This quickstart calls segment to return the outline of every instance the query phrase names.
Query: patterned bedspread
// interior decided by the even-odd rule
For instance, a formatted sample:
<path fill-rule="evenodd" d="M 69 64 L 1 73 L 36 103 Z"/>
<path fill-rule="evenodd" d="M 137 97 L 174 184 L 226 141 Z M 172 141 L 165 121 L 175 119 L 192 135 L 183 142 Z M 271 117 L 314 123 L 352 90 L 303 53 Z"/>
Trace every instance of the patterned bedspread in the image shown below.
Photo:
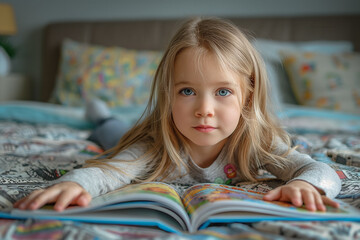
<path fill-rule="evenodd" d="M 28 119 L 10 114 L 5 116 L 0 105 L 0 209 L 11 207 L 13 202 L 36 189 L 45 187 L 55 179 L 72 169 L 81 167 L 86 159 L 95 155 L 102 151 L 96 144 L 86 140 L 90 131 L 86 126 L 82 129 L 78 126 L 71 125 L 68 121 L 59 122 L 57 118 L 46 118 L 53 120 L 35 122 Z M 360 239 L 360 222 L 296 222 L 274 221 L 244 224 L 236 223 L 225 225 L 211 226 L 194 234 L 177 235 L 164 232 L 157 229 L 128 226 L 82 223 L 77 223 L 69 221 L 43 220 L 22 220 L 0 219 L 0 239 L 7 239 Z M 294 144 L 299 146 L 298 150 L 309 154 L 315 159 L 326 163 L 335 169 L 342 180 L 342 189 L 337 198 L 347 202 L 360 209 L 360 116 L 339 116 L 339 114 L 322 114 L 311 112 L 305 114 L 297 109 L 291 109 L 284 115 L 280 115 L 282 123 L 292 135 L 292 140 Z M 241 186 L 260 191 L 266 191 L 280 184 L 277 180 L 270 180 L 257 183 L 241 183 Z"/>

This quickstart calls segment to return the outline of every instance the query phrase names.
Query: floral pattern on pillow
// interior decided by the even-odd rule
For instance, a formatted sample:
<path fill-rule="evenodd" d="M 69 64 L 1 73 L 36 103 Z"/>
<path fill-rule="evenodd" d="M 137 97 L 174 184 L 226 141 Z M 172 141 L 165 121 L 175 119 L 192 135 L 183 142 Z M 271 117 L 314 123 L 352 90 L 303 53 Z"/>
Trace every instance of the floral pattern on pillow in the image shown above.
<path fill-rule="evenodd" d="M 356 114 L 360 114 L 360 53 L 324 54 L 310 52 L 295 52 L 282 52 L 280 53 L 283 58 L 283 62 L 286 71 L 289 76 L 292 88 L 297 100 L 300 104 L 308 106 L 341 111 Z"/>
<path fill-rule="evenodd" d="M 51 101 L 57 103 L 68 106 L 83 106 L 85 99 L 96 97 L 106 102 L 110 107 L 140 105 L 144 104 L 148 101 L 152 80 L 162 56 L 162 52 L 154 51 L 145 51 L 133 50 L 117 47 L 106 47 L 86 44 L 77 42 L 70 40 L 64 40 L 62 48 L 60 66 L 60 70 L 57 77 L 57 83 Z"/>

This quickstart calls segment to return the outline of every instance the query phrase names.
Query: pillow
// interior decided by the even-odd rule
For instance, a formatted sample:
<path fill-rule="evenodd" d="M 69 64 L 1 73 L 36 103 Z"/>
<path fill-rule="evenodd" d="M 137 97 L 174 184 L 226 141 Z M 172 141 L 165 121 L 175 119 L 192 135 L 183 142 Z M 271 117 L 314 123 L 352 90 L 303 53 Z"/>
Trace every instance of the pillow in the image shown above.
<path fill-rule="evenodd" d="M 331 53 L 351 52 L 353 49 L 353 43 L 346 41 L 321 41 L 299 42 L 285 42 L 261 39 L 257 39 L 252 43 L 262 56 L 264 60 L 270 81 L 272 100 L 275 105 L 278 106 L 282 103 L 298 104 L 293 94 L 285 71 L 281 61 L 280 51 L 307 51 L 332 54 Z"/>
<path fill-rule="evenodd" d="M 310 52 L 290 52 L 286 51 L 280 53 L 283 58 L 283 63 L 290 79 L 291 85 L 297 100 L 300 104 L 308 106 L 342 111 L 360 115 L 360 53 L 325 54 Z"/>
<path fill-rule="evenodd" d="M 64 40 L 62 48 L 59 73 L 58 73 L 56 86 L 50 101 L 68 106 L 83 106 L 85 99 L 96 97 L 106 102 L 110 107 L 119 106 L 128 106 L 145 104 L 148 100 L 152 80 L 162 56 L 162 52 L 152 51 L 145 51 L 131 50 L 119 47 L 106 47 L 86 44 L 77 42 L 70 40 Z"/>

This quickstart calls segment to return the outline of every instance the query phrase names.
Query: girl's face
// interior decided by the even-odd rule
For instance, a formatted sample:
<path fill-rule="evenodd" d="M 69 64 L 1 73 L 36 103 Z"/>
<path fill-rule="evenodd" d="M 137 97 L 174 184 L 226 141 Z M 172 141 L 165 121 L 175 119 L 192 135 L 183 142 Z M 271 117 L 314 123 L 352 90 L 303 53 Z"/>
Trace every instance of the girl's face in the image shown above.
<path fill-rule="evenodd" d="M 175 62 L 174 83 L 174 103 L 172 109 L 172 114 L 174 122 L 178 130 L 184 135 L 191 147 L 200 146 L 207 146 L 222 147 L 225 143 L 227 138 L 231 135 L 238 125 L 241 113 L 241 107 L 239 101 L 241 92 L 238 83 L 240 80 L 240 76 L 231 71 L 223 71 L 220 66 L 214 54 L 210 52 L 206 53 L 201 60 L 200 64 L 195 60 L 196 53 L 194 48 L 188 48 L 180 53 L 177 57 Z"/>

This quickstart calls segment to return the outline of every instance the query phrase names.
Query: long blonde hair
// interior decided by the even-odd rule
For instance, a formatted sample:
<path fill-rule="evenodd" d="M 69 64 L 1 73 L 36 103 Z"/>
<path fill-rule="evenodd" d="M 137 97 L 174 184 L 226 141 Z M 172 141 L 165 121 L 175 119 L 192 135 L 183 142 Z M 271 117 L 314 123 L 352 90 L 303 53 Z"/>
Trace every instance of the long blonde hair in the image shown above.
<path fill-rule="evenodd" d="M 114 166 L 108 163 L 122 160 L 113 158 L 120 152 L 135 144 L 144 144 L 147 150 L 139 159 L 133 160 L 132 164 L 146 164 L 149 170 L 146 176 L 132 176 L 135 181 L 150 181 L 167 178 L 172 171 L 179 170 L 181 166 L 187 168 L 186 164 L 180 155 L 181 152 L 188 153 L 189 149 L 183 136 L 177 129 L 172 119 L 173 88 L 174 82 L 174 66 L 177 55 L 186 48 L 202 49 L 214 53 L 222 67 L 233 71 L 246 77 L 244 82 L 240 83 L 242 93 L 241 97 L 242 114 L 237 128 L 229 138 L 226 145 L 225 158 L 239 167 L 238 171 L 243 175 L 246 180 L 256 181 L 256 177 L 260 166 L 260 158 L 262 163 L 274 164 L 279 167 L 284 167 L 286 153 L 280 156 L 273 153 L 275 146 L 276 139 L 280 139 L 290 146 L 289 138 L 286 132 L 278 126 L 273 116 L 268 109 L 268 81 L 263 61 L 260 56 L 243 33 L 233 24 L 225 20 L 214 18 L 194 18 L 185 22 L 173 37 L 157 69 L 152 86 L 149 101 L 144 113 L 137 123 L 124 135 L 115 147 L 103 153 L 101 156 L 107 159 L 92 159 L 87 161 L 86 167 L 94 166 L 113 171 Z M 130 174 L 120 169 L 115 169 L 124 174 Z"/>

